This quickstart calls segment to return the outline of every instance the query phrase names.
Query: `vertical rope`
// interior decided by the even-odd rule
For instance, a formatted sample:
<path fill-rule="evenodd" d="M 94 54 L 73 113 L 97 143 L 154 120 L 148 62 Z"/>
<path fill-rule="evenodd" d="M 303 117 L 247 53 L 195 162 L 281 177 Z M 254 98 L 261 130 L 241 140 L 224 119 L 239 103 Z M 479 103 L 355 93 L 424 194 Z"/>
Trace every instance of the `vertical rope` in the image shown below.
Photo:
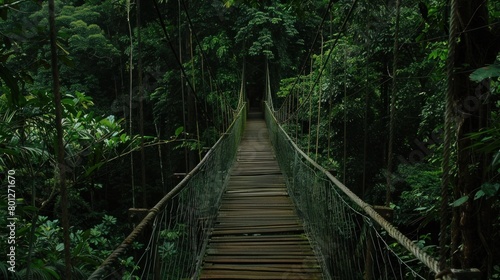
<path fill-rule="evenodd" d="M 289 95 L 291 100 L 289 108 L 287 115 L 287 119 L 291 117 L 289 116 L 292 116 L 293 112 L 293 108 L 295 107 L 295 101 L 294 94 L 291 92 Z M 294 120 L 290 120 L 291 123 Z"/>
<path fill-rule="evenodd" d="M 165 194 L 166 192 L 166 188 L 164 175 L 164 171 L 162 155 L 162 151 L 161 146 L 163 145 L 158 145 L 158 149 L 159 163 L 161 179 L 162 187 Z M 158 125 L 158 122 L 155 117 L 154 124 L 155 128 L 158 139 L 161 139 L 161 129 Z"/>
<path fill-rule="evenodd" d="M 130 16 L 131 4 L 130 0 L 127 0 L 126 4 L 127 10 L 127 19 L 129 34 L 130 45 L 129 64 L 129 133 L 131 136 L 133 131 L 132 124 L 133 91 L 133 43 L 132 30 L 130 22 Z M 133 157 L 133 153 L 131 153 L 130 156 L 131 179 L 132 195 L 132 207 L 135 208 L 136 206 L 135 191 L 134 162 Z"/>
<path fill-rule="evenodd" d="M 180 74 L 181 98 L 182 96 L 182 110 L 183 124 L 184 130 L 186 137 L 190 131 L 187 131 L 186 110 L 185 98 L 184 79 L 184 74 L 182 70 Z M 183 59 L 182 56 L 182 43 L 181 20 L 181 4 L 180 0 L 178 0 L 178 25 L 177 23 L 178 31 L 178 40 L 179 56 L 178 54 L 180 66 L 182 68 Z M 184 153 L 185 169 L 186 175 L 189 171 L 189 159 L 187 147 L 184 147 Z"/>
<path fill-rule="evenodd" d="M 296 144 L 298 142 L 298 138 L 299 128 L 301 128 L 300 122 L 298 109 L 292 114 L 294 114 L 296 118 L 295 135 L 295 140 Z M 296 95 L 297 105 L 297 109 L 299 106 L 299 102 L 300 104 L 299 98 L 300 100 L 300 95 L 303 94 L 302 87 L 302 85 L 299 90 Z M 300 91 L 301 94 L 299 94 L 299 91 Z"/>
<path fill-rule="evenodd" d="M 364 113 L 363 128 L 363 132 L 364 135 L 363 140 L 363 165 L 362 186 L 362 198 L 364 199 L 366 188 L 366 179 L 367 163 L 366 165 L 367 159 L 368 135 L 368 119 L 369 101 L 368 80 L 368 67 L 366 63 L 365 68 L 365 108 Z"/>
<path fill-rule="evenodd" d="M 200 136 L 199 120 L 198 113 L 198 102 L 195 102 L 196 133 L 198 145 L 198 161 L 201 161 L 202 157 L 202 150 Z M 193 31 L 191 26 L 189 27 L 190 33 L 190 46 L 191 64 L 192 70 L 191 68 L 192 73 L 193 89 L 196 90 L 195 67 L 194 68 L 195 59 L 194 61 L 193 40 Z"/>
<path fill-rule="evenodd" d="M 307 151 L 308 155 L 310 153 L 311 135 L 312 115 L 312 98 L 310 95 L 309 100 L 309 107 L 308 118 L 309 116 L 308 125 L 308 146 Z M 314 85 L 313 80 L 313 58 L 311 58 L 310 73 L 310 81 L 311 85 L 310 92 L 312 93 L 314 89 L 313 90 Z"/>
<path fill-rule="evenodd" d="M 318 158 L 318 156 L 319 138 L 321 115 L 321 108 L 322 88 L 322 77 L 320 77 L 320 81 L 318 103 L 317 123 L 316 136 L 315 158 L 316 162 Z M 324 40 L 323 33 L 321 33 L 321 57 L 320 62 L 321 60 L 321 65 L 323 65 L 323 60 Z"/>
<path fill-rule="evenodd" d="M 397 78 L 397 66 L 398 50 L 399 46 L 398 41 L 399 26 L 400 16 L 400 0 L 396 0 L 396 13 L 394 42 L 393 59 L 392 84 L 392 88 L 390 106 L 390 115 L 388 152 L 387 175 L 387 180 L 386 199 L 385 204 L 388 208 L 390 206 L 391 198 L 392 181 L 393 163 L 393 157 L 394 135 L 394 128 L 396 105 L 395 107 L 396 100 Z"/>
<path fill-rule="evenodd" d="M 246 86 L 246 63 L 244 60 L 243 64 L 241 77 L 240 91 L 239 95 L 239 100 L 238 104 L 237 109 L 240 109 L 243 105 L 247 98 L 246 95 L 245 84 Z"/>
<path fill-rule="evenodd" d="M 343 173 L 343 183 L 346 184 L 346 173 L 347 151 L 347 71 L 346 73 L 347 65 L 347 53 L 345 45 L 344 48 L 344 95 L 343 102 L 344 106 L 343 123 Z"/>
<path fill-rule="evenodd" d="M 203 53 L 200 52 L 201 73 L 202 78 L 202 80 L 201 78 L 204 98 L 204 107 L 206 112 L 208 112 L 208 104 L 207 99 L 208 101 L 208 95 L 206 91 L 207 85 L 206 86 L 205 75 L 205 70 Z M 215 110 L 212 110 L 212 114 L 211 116 L 214 121 L 213 126 L 216 127 L 215 119 L 213 111 Z M 205 127 L 207 128 L 209 127 L 209 123 L 208 119 L 209 118 L 205 119 Z"/>
<path fill-rule="evenodd" d="M 143 194 L 143 203 L 142 207 L 147 208 L 148 206 L 147 202 L 146 179 L 146 171 L 144 139 L 144 95 L 143 80 L 142 57 L 142 50 L 141 27 L 141 18 L 140 16 L 141 8 L 140 4 L 141 0 L 138 0 L 136 4 L 136 17 L 137 39 L 137 63 L 138 69 L 137 76 L 138 80 L 139 98 L 139 128 L 141 140 L 140 150 L 141 164 L 141 186 Z"/>
<path fill-rule="evenodd" d="M 264 91 L 265 99 L 268 103 L 271 109 L 274 110 L 274 107 L 272 106 L 272 102 L 269 91 L 268 92 L 269 78 L 269 68 L 267 58 L 265 60 L 265 75 L 266 73 L 265 80 L 265 87 Z"/>
<path fill-rule="evenodd" d="M 330 160 L 331 148 L 331 124 L 332 100 L 333 90 L 330 90 L 329 101 L 328 116 L 327 120 L 328 118 L 327 143 L 327 157 L 328 161 Z M 333 13 L 330 13 L 330 21 L 329 36 L 331 37 L 333 33 Z M 330 81 L 334 81 L 334 76 L 333 74 L 334 70 L 333 63 L 330 63 Z M 333 52 L 333 48 L 328 51 Z"/>
<path fill-rule="evenodd" d="M 327 140 L 327 157 L 328 161 L 330 159 L 331 149 L 331 120 L 332 102 L 330 97 L 329 100 L 328 119 L 327 117 L 328 121 Z"/>
<path fill-rule="evenodd" d="M 215 100 L 213 103 L 215 107 L 212 112 L 215 121 L 216 120 L 217 120 L 216 125 L 217 123 L 217 128 L 219 133 L 223 132 L 221 120 L 222 121 L 219 108 L 220 105 L 216 97 Z M 209 79 L 210 89 L 210 93 L 213 93 L 214 91 L 214 84 L 211 78 Z"/>
<path fill-rule="evenodd" d="M 440 261 L 439 265 L 441 270 L 445 269 L 447 261 L 447 252 L 446 248 L 447 240 L 448 210 L 448 202 L 449 198 L 448 189 L 450 185 L 451 177 L 451 167 L 450 163 L 453 128 L 453 117 L 454 103 L 453 99 L 454 91 L 454 64 L 457 42 L 457 29 L 458 25 L 457 10 L 457 0 L 450 0 L 450 18 L 449 22 L 448 55 L 446 63 L 447 71 L 447 87 L 445 103 L 446 104 L 445 111 L 444 140 L 442 168 L 443 172 L 441 184 L 441 200 L 440 211 L 441 215 L 440 220 L 440 234 L 439 238 L 440 250 Z"/>

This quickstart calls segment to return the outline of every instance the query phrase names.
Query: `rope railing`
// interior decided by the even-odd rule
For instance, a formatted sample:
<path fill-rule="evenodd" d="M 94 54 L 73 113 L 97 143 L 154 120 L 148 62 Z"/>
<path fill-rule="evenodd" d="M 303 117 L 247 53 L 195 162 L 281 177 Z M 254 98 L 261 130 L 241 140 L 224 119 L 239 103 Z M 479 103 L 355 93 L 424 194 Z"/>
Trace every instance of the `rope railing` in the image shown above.
<path fill-rule="evenodd" d="M 199 271 L 209 232 L 219 207 L 220 198 L 226 185 L 229 172 L 235 157 L 244 127 L 246 118 L 246 105 L 242 103 L 232 123 L 227 130 L 194 169 L 153 207 L 122 243 L 115 249 L 101 265 L 88 279 L 121 279 L 125 276 L 129 279 L 189 279 L 196 276 Z M 142 255 L 133 259 L 133 261 L 126 261 L 138 252 L 132 249 L 133 245 L 139 238 L 146 240 Z"/>
<path fill-rule="evenodd" d="M 299 148 L 280 125 L 272 108 L 266 102 L 266 120 L 279 162 L 287 181 L 290 192 L 307 226 L 307 229 L 316 245 L 316 251 L 321 256 L 326 274 L 333 279 L 383 279 L 434 279 L 431 274 L 436 275 L 435 279 L 457 279 L 453 273 L 458 270 L 446 269 L 447 273 L 443 273 L 437 260 L 404 235 L 382 216 L 386 212 L 383 208 L 376 209 L 361 199 L 325 169 L 314 161 Z M 410 264 L 404 260 L 419 261 L 420 265 Z M 386 235 L 392 237 L 394 241 L 388 240 Z M 346 262 L 354 266 L 347 266 Z M 360 272 L 357 277 L 355 271 Z M 344 258 L 350 258 L 349 262 Z"/>
<path fill-rule="evenodd" d="M 306 229 L 316 247 L 316 251 L 323 262 L 325 273 L 329 279 L 429 279 L 431 274 L 436 274 L 440 272 L 438 261 L 425 252 L 390 223 L 370 205 L 361 199 L 337 179 L 303 152 L 293 141 L 279 124 L 270 106 L 266 102 L 266 120 L 274 148 L 281 168 L 286 179 L 290 194 L 294 200 L 298 210 L 306 225 Z M 421 265 L 408 265 L 408 262 L 420 261 Z M 390 240 L 387 235 L 395 239 Z M 383 208 L 381 213 L 386 213 Z"/>
<path fill-rule="evenodd" d="M 266 87 L 266 97 L 265 116 L 271 139 L 279 163 L 287 182 L 290 194 L 293 199 L 300 214 L 304 220 L 306 228 L 316 247 L 316 251 L 322 261 L 326 277 L 331 279 L 455 279 L 452 270 L 448 269 L 449 273 L 443 273 L 437 260 L 428 254 L 392 225 L 383 215 L 387 218 L 391 216 L 391 211 L 383 207 L 376 209 L 361 199 L 328 171 L 318 164 L 302 151 L 282 127 L 279 120 L 287 119 L 285 110 L 274 111 L 270 89 Z M 414 263 L 410 266 L 407 261 L 413 262 L 419 260 L 420 266 Z M 267 71 L 267 82 L 270 79 Z"/>

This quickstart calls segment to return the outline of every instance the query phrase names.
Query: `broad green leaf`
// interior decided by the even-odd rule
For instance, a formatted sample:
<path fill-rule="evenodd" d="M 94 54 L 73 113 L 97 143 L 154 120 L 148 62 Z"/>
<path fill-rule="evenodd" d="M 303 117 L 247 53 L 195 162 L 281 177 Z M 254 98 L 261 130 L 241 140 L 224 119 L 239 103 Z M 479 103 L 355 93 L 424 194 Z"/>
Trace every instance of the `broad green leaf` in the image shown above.
<path fill-rule="evenodd" d="M 452 204 L 453 207 L 458 207 L 465 203 L 466 202 L 467 202 L 469 197 L 468 196 L 464 196 L 454 201 Z"/>
<path fill-rule="evenodd" d="M 64 250 L 64 244 L 62 243 L 60 243 L 56 245 L 56 251 L 59 251 L 60 252 Z"/>
<path fill-rule="evenodd" d="M 495 195 L 498 191 L 500 188 L 500 184 L 498 183 L 493 184 L 489 183 L 486 183 L 481 186 L 481 191 L 483 191 L 484 192 L 486 196 L 491 197 Z"/>
<path fill-rule="evenodd" d="M 75 249 L 72 252 L 73 255 L 76 256 L 80 254 L 83 248 L 86 243 L 86 242 L 90 236 L 90 230 L 86 230 L 82 237 L 83 240 L 79 242 Z"/>
<path fill-rule="evenodd" d="M 61 103 L 64 104 L 68 105 L 73 106 L 75 105 L 75 101 L 73 99 L 69 98 L 65 98 L 61 100 Z"/>
<path fill-rule="evenodd" d="M 100 162 L 92 166 L 85 171 L 85 176 L 88 176 L 96 170 L 100 168 L 104 163 L 105 162 Z"/>
<path fill-rule="evenodd" d="M 129 139 L 127 135 L 127 134 L 124 133 L 120 135 L 120 141 L 124 143 L 125 142 Z"/>
<path fill-rule="evenodd" d="M 494 166 L 500 163 L 500 149 L 496 154 L 492 162 L 493 167 Z"/>
<path fill-rule="evenodd" d="M 495 64 L 477 69 L 469 76 L 472 81 L 479 82 L 483 81 L 485 79 L 495 77 L 499 77 L 500 75 L 500 65 Z"/>
<path fill-rule="evenodd" d="M 184 127 L 182 126 L 178 128 L 177 128 L 175 132 L 175 136 L 177 137 L 184 131 Z"/>
<path fill-rule="evenodd" d="M 476 200 L 484 196 L 485 196 L 485 192 L 483 190 L 479 190 L 478 193 L 477 191 L 474 197 L 474 200 Z"/>
<path fill-rule="evenodd" d="M 44 270 L 54 278 L 52 279 L 61 279 L 58 273 L 54 270 L 48 267 L 44 267 Z"/>

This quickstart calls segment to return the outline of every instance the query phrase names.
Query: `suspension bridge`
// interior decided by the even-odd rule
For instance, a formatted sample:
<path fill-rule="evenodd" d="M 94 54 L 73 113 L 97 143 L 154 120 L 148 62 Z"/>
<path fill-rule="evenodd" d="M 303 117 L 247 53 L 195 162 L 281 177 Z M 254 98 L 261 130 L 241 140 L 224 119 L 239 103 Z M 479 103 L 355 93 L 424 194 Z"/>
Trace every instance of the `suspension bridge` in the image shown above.
<path fill-rule="evenodd" d="M 251 111 L 245 103 L 243 85 L 238 107 L 234 114 L 232 124 L 196 167 L 173 189 L 154 206 L 132 232 L 88 279 L 121 279 L 125 275 L 142 279 L 434 279 L 434 275 L 441 274 L 438 279 L 455 279 L 452 273 L 441 273 L 438 261 L 431 257 L 387 221 L 390 211 L 367 204 L 327 171 L 307 156 L 294 142 L 280 125 L 274 109 L 268 82 L 264 112 Z M 125 267 L 123 260 L 132 254 L 132 243 L 140 236 L 148 236 L 148 241 L 142 254 L 134 259 L 136 265 L 133 269 Z"/>
<path fill-rule="evenodd" d="M 274 107 L 270 84 L 269 69 L 267 69 L 264 102 L 260 111 L 251 110 L 246 102 L 243 76 L 237 108 L 230 115 L 231 122 L 226 131 L 193 170 L 152 208 L 128 236 L 102 263 L 88 279 L 333 279 L 479 279 L 474 271 L 455 270 L 445 267 L 397 229 L 389 222 L 392 212 L 386 207 L 372 206 L 362 200 L 328 171 L 318 164 L 302 151 L 282 126 L 295 115 L 292 109 L 303 105 L 293 98 L 287 99 L 279 110 Z M 311 88 L 317 84 L 332 52 L 329 52 Z M 132 248 L 135 240 L 146 240 L 144 248 L 138 251 Z M 355 5 L 354 1 L 339 32 L 343 32 Z M 170 42 L 162 17 L 155 1 L 155 5 L 166 38 Z M 331 0 L 319 29 L 324 22 L 333 2 Z M 127 263 L 132 258 L 133 266 Z M 338 43 L 335 39 L 332 48 Z"/>

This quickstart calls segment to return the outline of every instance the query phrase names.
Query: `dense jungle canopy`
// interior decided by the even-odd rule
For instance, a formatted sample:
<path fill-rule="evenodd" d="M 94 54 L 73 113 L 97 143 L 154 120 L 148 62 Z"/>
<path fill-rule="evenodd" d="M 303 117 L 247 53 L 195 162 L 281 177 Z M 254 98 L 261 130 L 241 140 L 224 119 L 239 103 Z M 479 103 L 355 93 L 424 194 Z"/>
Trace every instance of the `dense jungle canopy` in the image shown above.
<path fill-rule="evenodd" d="M 216 0 L 54 0 L 53 33 L 48 0 L 0 0 L 0 166 L 2 186 L 7 186 L 7 174 L 16 176 L 17 257 L 16 274 L 9 272 L 6 261 L 0 262 L 0 279 L 65 279 L 65 256 L 71 255 L 73 279 L 85 279 L 131 230 L 134 222 L 129 219 L 128 208 L 149 208 L 178 183 L 199 161 L 229 125 L 243 79 L 249 107 L 261 108 L 264 95 L 266 66 L 270 68 L 271 86 L 275 107 L 284 106 L 295 117 L 283 120 L 283 125 L 301 148 L 363 199 L 373 205 L 386 205 L 394 210 L 394 224 L 431 254 L 439 255 L 439 227 L 445 210 L 447 239 L 445 251 L 452 268 L 480 268 L 484 279 L 500 279 L 500 1 L 457 0 L 456 32 L 450 31 L 450 8 L 448 1 L 426 0 L 421 1 L 315 0 L 298 1 Z M 0 193 L 0 217 L 8 216 L 7 190 Z M 2 218 L 1 252 L 7 252 L 9 245 L 3 231 L 9 222 Z M 443 177 L 449 202 L 447 208 L 441 209 Z M 123 262 L 133 268 L 133 257 Z M 144 244 L 134 244 L 139 251 Z"/>

